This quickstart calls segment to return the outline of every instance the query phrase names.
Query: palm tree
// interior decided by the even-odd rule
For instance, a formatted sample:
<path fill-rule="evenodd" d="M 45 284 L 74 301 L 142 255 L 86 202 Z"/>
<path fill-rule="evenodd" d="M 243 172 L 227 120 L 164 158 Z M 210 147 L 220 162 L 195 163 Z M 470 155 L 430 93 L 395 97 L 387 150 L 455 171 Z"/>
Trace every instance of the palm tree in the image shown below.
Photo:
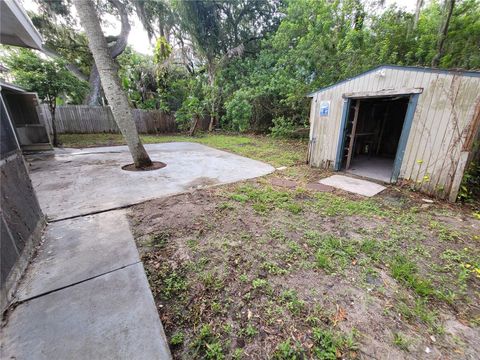
<path fill-rule="evenodd" d="M 115 121 L 126 141 L 133 159 L 136 168 L 149 167 L 152 163 L 148 155 L 139 138 L 135 123 L 133 120 L 127 96 L 121 86 L 117 71 L 117 67 L 109 51 L 107 43 L 101 28 L 94 4 L 91 0 L 74 0 L 75 6 L 79 15 L 81 24 L 86 34 L 91 52 L 98 70 L 105 95 L 112 110 Z M 120 0 L 112 0 L 119 4 Z"/>

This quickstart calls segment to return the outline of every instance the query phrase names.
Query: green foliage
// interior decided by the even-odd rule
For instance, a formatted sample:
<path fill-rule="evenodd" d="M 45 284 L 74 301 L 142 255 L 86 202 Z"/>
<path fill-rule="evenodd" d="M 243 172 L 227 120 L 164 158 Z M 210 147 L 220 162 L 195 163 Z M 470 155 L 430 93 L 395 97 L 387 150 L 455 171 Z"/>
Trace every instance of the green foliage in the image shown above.
<path fill-rule="evenodd" d="M 480 162 L 472 161 L 467 169 L 464 174 L 460 188 L 458 196 L 458 200 L 465 202 L 470 202 L 476 199 L 480 199 Z"/>
<path fill-rule="evenodd" d="M 175 118 L 178 125 L 181 130 L 186 130 L 190 128 L 191 124 L 195 117 L 202 117 L 205 113 L 205 102 L 193 95 L 187 97 L 180 108 L 175 114 Z"/>
<path fill-rule="evenodd" d="M 293 121 L 282 116 L 273 119 L 273 124 L 274 126 L 270 128 L 271 134 L 274 137 L 292 137 L 296 129 L 296 127 Z"/>
<path fill-rule="evenodd" d="M 241 131 L 271 132 L 274 137 L 290 137 L 307 122 L 310 100 L 305 96 L 309 92 L 355 75 L 380 64 L 429 66 L 437 51 L 438 30 L 443 20 L 443 2 L 439 0 L 428 2 L 421 10 L 417 26 L 414 26 L 414 14 L 394 6 L 385 7 L 384 1 L 376 1 L 368 5 L 362 1 L 294 0 L 279 0 L 193 1 L 174 0 L 170 1 L 136 1 L 136 10 L 149 35 L 157 39 L 152 56 L 137 55 L 129 48 L 118 58 L 122 83 L 134 108 L 159 109 L 175 114 L 180 128 L 187 129 L 195 116 L 214 116 L 225 130 Z M 480 49 L 477 42 L 480 37 L 480 0 L 457 0 L 454 9 L 440 62 L 440 68 L 480 69 Z M 41 31 L 49 47 L 55 49 L 68 63 L 76 66 L 84 75 L 88 75 L 93 61 L 84 35 L 75 33 L 71 25 L 71 16 L 67 2 L 40 1 L 44 14 L 34 16 L 34 21 Z M 467 176 L 459 194 L 461 200 L 468 201 L 479 179 Z M 108 11 L 108 7 L 100 1 L 99 11 Z M 168 40 L 175 37 L 175 52 Z M 64 21 L 55 21 L 59 15 Z"/>
<path fill-rule="evenodd" d="M 337 346 L 335 337 L 332 331 L 315 328 L 313 331 L 313 338 L 316 346 L 313 350 L 314 355 L 315 353 L 315 358 L 323 360 L 334 360 L 338 357 L 336 356 L 337 352 Z"/>
<path fill-rule="evenodd" d="M 29 91 L 37 92 L 40 99 L 48 103 L 51 110 L 55 107 L 58 97 L 62 97 L 64 102 L 69 103 L 80 103 L 88 89 L 88 85 L 71 74 L 65 67 L 65 62 L 60 59 L 44 59 L 31 50 L 21 48 L 9 52 L 3 59 L 15 78 L 15 83 Z"/>
<path fill-rule="evenodd" d="M 226 116 L 224 117 L 225 127 L 231 130 L 243 132 L 250 128 L 250 120 L 252 116 L 252 106 L 250 102 L 250 97 L 248 91 L 243 89 L 235 92 L 231 99 L 225 103 L 226 112 Z"/>
<path fill-rule="evenodd" d="M 275 209 L 275 208 L 284 209 L 294 214 L 298 214 L 302 210 L 301 205 L 297 204 L 294 199 L 295 193 L 281 190 L 277 190 L 271 187 L 257 187 L 250 185 L 244 185 L 237 188 L 235 193 L 231 194 L 231 198 L 239 202 L 245 202 L 249 201 L 252 203 L 252 207 L 257 213 L 266 214 Z"/>
<path fill-rule="evenodd" d="M 209 324 L 202 325 L 196 338 L 193 344 L 193 347 L 196 353 L 201 357 L 206 359 L 219 360 L 224 359 L 223 350 L 219 339 L 217 335 L 213 331 L 213 330 Z"/>
<path fill-rule="evenodd" d="M 183 344 L 184 340 L 184 334 L 181 332 L 176 332 L 171 336 L 170 343 L 173 346 L 175 346 Z"/>
<path fill-rule="evenodd" d="M 280 343 L 275 351 L 273 355 L 273 360 L 300 360 L 305 358 L 305 353 L 303 349 L 300 344 L 292 344 L 289 338 L 288 340 Z"/>
<path fill-rule="evenodd" d="M 155 46 L 154 52 L 153 59 L 156 64 L 162 63 L 164 61 L 168 59 L 172 52 L 172 47 L 164 36 L 160 36 L 157 40 Z"/>

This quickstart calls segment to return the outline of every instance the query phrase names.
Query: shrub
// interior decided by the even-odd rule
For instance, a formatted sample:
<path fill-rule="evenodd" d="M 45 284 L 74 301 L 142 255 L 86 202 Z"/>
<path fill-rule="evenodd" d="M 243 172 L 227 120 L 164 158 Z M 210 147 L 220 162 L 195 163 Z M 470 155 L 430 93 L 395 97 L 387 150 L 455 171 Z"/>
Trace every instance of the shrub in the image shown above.
<path fill-rule="evenodd" d="M 274 126 L 270 128 L 271 133 L 272 137 L 278 138 L 283 137 L 293 137 L 295 133 L 296 127 L 293 121 L 282 116 L 280 117 L 274 118 L 273 121 Z"/>
<path fill-rule="evenodd" d="M 243 132 L 248 130 L 250 124 L 250 120 L 252 116 L 252 110 L 251 99 L 248 91 L 244 90 L 237 90 L 233 95 L 225 104 L 226 114 L 224 123 L 228 124 L 231 130 Z"/>

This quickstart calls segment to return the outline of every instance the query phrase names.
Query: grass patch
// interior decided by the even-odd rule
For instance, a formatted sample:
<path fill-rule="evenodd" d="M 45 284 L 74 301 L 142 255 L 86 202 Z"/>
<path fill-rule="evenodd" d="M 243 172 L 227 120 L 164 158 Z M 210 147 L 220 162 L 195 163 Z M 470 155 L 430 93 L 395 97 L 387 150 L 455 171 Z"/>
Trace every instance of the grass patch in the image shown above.
<path fill-rule="evenodd" d="M 229 195 L 231 199 L 241 203 L 244 203 L 248 202 L 252 204 L 252 208 L 258 213 L 264 215 L 268 214 L 271 211 L 277 209 L 283 209 L 295 214 L 302 212 L 302 207 L 295 199 L 295 192 L 290 191 L 278 190 L 270 186 L 264 186 L 260 187 L 249 184 L 244 184 L 236 188 L 234 192 Z"/>
<path fill-rule="evenodd" d="M 199 143 L 216 148 L 266 162 L 276 167 L 283 166 L 290 166 L 305 162 L 308 142 L 304 140 L 289 140 L 273 139 L 267 136 L 238 135 L 232 134 L 201 134 L 198 136 L 192 137 L 179 134 L 180 135 L 141 135 L 140 138 L 146 144 L 173 142 L 190 142 Z M 103 134 L 63 134 L 59 135 L 59 139 L 62 146 L 78 148 L 101 146 L 126 145 L 121 134 Z"/>
<path fill-rule="evenodd" d="M 378 203 L 370 199 L 363 200 L 355 199 L 351 199 L 328 193 L 317 193 L 315 196 L 316 201 L 311 204 L 320 214 L 328 216 L 337 216 L 339 215 L 350 216 L 354 215 L 359 216 L 384 216 L 388 213 Z"/>
<path fill-rule="evenodd" d="M 391 264 L 390 264 L 392 276 L 397 280 L 405 284 L 417 294 L 423 297 L 433 296 L 435 293 L 434 289 L 430 281 L 421 277 L 418 273 L 418 269 L 415 263 L 411 261 L 404 255 L 398 255 L 393 257 Z"/>

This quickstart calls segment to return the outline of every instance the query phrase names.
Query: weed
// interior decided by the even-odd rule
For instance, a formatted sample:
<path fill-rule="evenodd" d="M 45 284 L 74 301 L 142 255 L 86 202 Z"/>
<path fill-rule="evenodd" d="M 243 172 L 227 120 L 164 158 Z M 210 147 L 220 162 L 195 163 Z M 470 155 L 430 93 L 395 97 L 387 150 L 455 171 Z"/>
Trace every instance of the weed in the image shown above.
<path fill-rule="evenodd" d="M 221 277 L 213 271 L 207 271 L 201 274 L 200 275 L 200 280 L 206 289 L 217 290 L 218 290 L 222 289 L 224 285 L 224 281 L 222 277 Z"/>
<path fill-rule="evenodd" d="M 360 251 L 367 255 L 370 258 L 375 261 L 381 260 L 380 259 L 382 254 L 381 253 L 381 245 L 377 240 L 368 238 L 364 239 L 360 246 Z"/>
<path fill-rule="evenodd" d="M 421 299 L 416 299 L 413 305 L 405 303 L 402 299 L 399 303 L 397 307 L 397 311 L 406 319 L 410 321 L 419 320 L 425 324 L 433 331 L 438 333 L 440 330 L 440 326 L 439 328 L 437 313 L 433 311 L 429 310 L 427 302 L 425 299 L 419 298 Z"/>
<path fill-rule="evenodd" d="M 440 240 L 445 241 L 454 241 L 459 239 L 461 235 L 461 233 L 453 229 L 446 225 L 436 221 L 431 221 L 430 223 L 430 227 L 432 230 L 436 230 L 437 233 Z"/>
<path fill-rule="evenodd" d="M 243 358 L 244 353 L 243 349 L 239 348 L 238 348 L 236 349 L 235 349 L 233 354 L 232 355 L 232 359 L 235 360 L 239 360 Z"/>
<path fill-rule="evenodd" d="M 302 207 L 294 201 L 294 193 L 287 191 L 277 190 L 271 187 L 272 186 L 257 187 L 250 184 L 245 184 L 236 188 L 235 193 L 231 194 L 231 199 L 241 202 L 251 202 L 254 210 L 258 213 L 264 215 L 275 209 L 284 209 L 296 214 L 302 211 Z"/>
<path fill-rule="evenodd" d="M 313 328 L 313 338 L 315 346 L 314 345 L 313 352 L 316 358 L 322 360 L 335 360 L 337 357 L 337 346 L 334 334 L 331 330 L 325 330 L 318 328 Z"/>
<path fill-rule="evenodd" d="M 297 343 L 292 345 L 290 339 L 279 344 L 273 355 L 273 360 L 303 360 L 305 357 L 305 353 L 300 344 Z"/>
<path fill-rule="evenodd" d="M 264 279 L 262 279 L 256 278 L 258 279 L 254 279 L 252 282 L 253 289 L 256 289 L 263 288 L 267 287 L 268 283 L 268 281 Z"/>
<path fill-rule="evenodd" d="M 220 341 L 213 331 L 210 325 L 204 324 L 200 329 L 199 333 L 191 347 L 198 353 L 202 355 L 206 359 L 219 360 L 224 359 L 223 350 Z"/>
<path fill-rule="evenodd" d="M 408 350 L 410 344 L 410 341 L 401 333 L 394 333 L 393 336 L 393 342 L 396 346 L 405 351 L 409 351 Z"/>
<path fill-rule="evenodd" d="M 318 250 L 315 256 L 316 258 L 316 265 L 320 268 L 326 271 L 331 271 L 333 267 L 329 256 L 328 256 L 320 250 Z"/>
<path fill-rule="evenodd" d="M 256 328 L 250 324 L 248 324 L 244 332 L 246 336 L 251 337 L 253 337 L 258 334 L 258 332 Z"/>
<path fill-rule="evenodd" d="M 375 202 L 371 199 L 365 200 L 353 200 L 329 193 L 317 193 L 315 196 L 316 201 L 312 204 L 315 210 L 319 211 L 322 215 L 333 216 L 344 215 L 351 216 L 355 215 L 360 216 L 385 216 L 386 212 Z"/>
<path fill-rule="evenodd" d="M 316 263 L 318 267 L 330 272 L 337 268 L 341 270 L 347 266 L 355 257 L 358 253 L 358 244 L 352 240 L 342 239 L 330 234 L 328 234 L 320 239 L 311 241 L 311 242 L 317 250 L 315 254 Z"/>
<path fill-rule="evenodd" d="M 269 273 L 275 275 L 282 275 L 288 273 L 288 270 L 282 268 L 277 264 L 275 262 L 271 262 L 267 261 L 262 264 L 262 269 L 266 270 Z"/>
<path fill-rule="evenodd" d="M 292 290 L 286 290 L 281 293 L 280 298 L 283 304 L 285 304 L 288 310 L 294 315 L 298 315 L 303 310 L 305 305 L 304 301 L 298 299 L 298 296 L 296 291 Z"/>
<path fill-rule="evenodd" d="M 198 246 L 198 241 L 194 239 L 188 239 L 186 242 L 187 246 L 192 250 L 196 250 Z"/>
<path fill-rule="evenodd" d="M 277 240 L 280 240 L 284 241 L 286 239 L 286 235 L 284 231 L 281 230 L 276 228 L 272 228 L 271 230 L 270 228 L 269 235 L 270 237 Z"/>
<path fill-rule="evenodd" d="M 230 202 L 226 201 L 221 203 L 216 207 L 220 210 L 231 210 L 235 209 L 235 205 Z"/>
<path fill-rule="evenodd" d="M 187 282 L 185 278 L 180 274 L 175 271 L 170 273 L 163 279 L 163 283 L 161 289 L 162 292 L 167 299 L 186 290 L 187 288 Z"/>
<path fill-rule="evenodd" d="M 158 232 L 160 233 L 153 234 L 150 239 L 150 245 L 153 247 L 158 248 L 164 248 L 171 235 L 169 232 Z"/>
<path fill-rule="evenodd" d="M 173 346 L 175 346 L 183 344 L 184 340 L 184 334 L 181 332 L 176 332 L 171 336 L 170 343 Z"/>

